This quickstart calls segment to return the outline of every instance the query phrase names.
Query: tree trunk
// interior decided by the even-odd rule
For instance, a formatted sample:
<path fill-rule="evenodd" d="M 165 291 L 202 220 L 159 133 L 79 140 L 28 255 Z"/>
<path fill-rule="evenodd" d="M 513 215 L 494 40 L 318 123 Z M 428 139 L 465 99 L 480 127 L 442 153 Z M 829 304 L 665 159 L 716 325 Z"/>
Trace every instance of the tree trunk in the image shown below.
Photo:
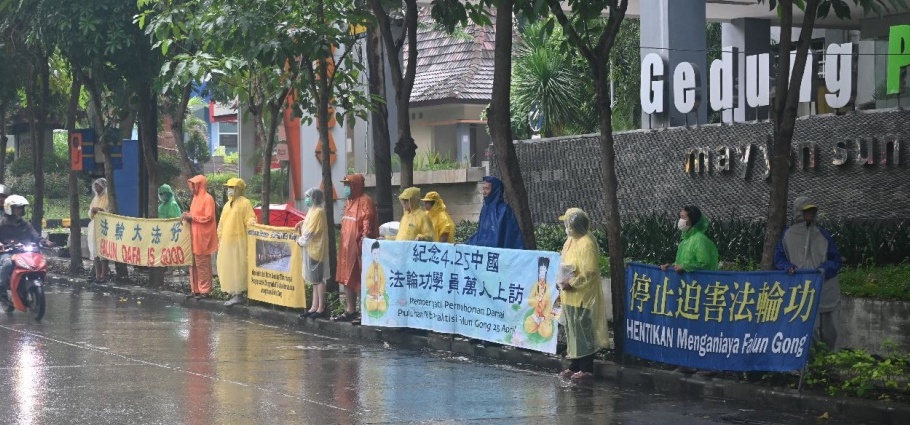
<path fill-rule="evenodd" d="M 270 102 L 268 110 L 269 115 L 268 132 L 266 137 L 262 156 L 263 160 L 263 167 L 262 171 L 263 175 L 262 184 L 262 222 L 269 225 L 269 220 L 271 197 L 271 163 L 279 121 L 281 117 L 281 106 L 286 102 L 283 95 L 280 101 Z"/>
<path fill-rule="evenodd" d="M 369 36 L 366 44 L 370 78 L 369 83 L 370 94 L 373 98 L 372 105 L 371 119 L 374 163 L 376 183 L 374 197 L 377 209 L 379 223 L 386 223 L 394 220 L 391 177 L 391 139 L 388 124 L 388 110 L 385 103 L 380 99 L 385 97 L 386 89 L 384 56 L 378 28 L 374 27 L 368 32 Z"/>
<path fill-rule="evenodd" d="M 602 180 L 605 191 L 604 205 L 607 215 L 607 229 L 609 258 L 611 269 L 610 275 L 612 295 L 614 343 L 618 361 L 622 362 L 622 355 L 624 347 L 624 315 L 625 293 L 624 246 L 622 240 L 622 234 L 618 195 L 618 180 L 616 172 L 616 157 L 612 128 L 612 114 L 606 57 L 599 61 L 599 65 L 591 64 L 594 72 L 597 100 L 600 106 L 600 147 L 602 171 Z"/>
<path fill-rule="evenodd" d="M 8 142 L 6 130 L 7 120 L 7 112 L 8 110 L 5 101 L 1 107 L 0 105 L 0 184 L 6 183 L 5 182 L 6 157 L 7 145 Z"/>
<path fill-rule="evenodd" d="M 143 84 L 139 91 L 139 101 L 138 110 L 139 114 L 140 145 L 142 149 L 146 176 L 145 180 L 147 197 L 146 202 L 146 217 L 151 218 L 157 218 L 157 198 L 158 178 L 157 174 L 158 166 L 158 97 L 156 92 L 150 84 Z M 162 288 L 164 284 L 164 267 L 149 267 L 149 286 Z"/>
<path fill-rule="evenodd" d="M 319 92 L 317 108 L 317 126 L 322 147 L 322 184 L 325 197 L 325 209 L 328 233 L 329 263 L 330 270 L 336 270 L 337 264 L 337 255 L 334 216 L 334 189 L 332 176 L 329 137 L 329 104 L 331 97 L 329 92 L 330 88 L 327 82 L 327 70 L 324 64 L 320 66 Z M 327 291 L 333 292 L 338 290 L 338 285 L 333 276 L 327 282 Z"/>
<path fill-rule="evenodd" d="M 171 129 L 177 150 L 184 168 L 189 175 L 193 176 L 200 173 L 189 158 L 185 144 L 184 129 L 186 118 L 187 108 L 191 95 L 192 84 L 187 84 L 181 89 L 180 96 L 175 112 L 172 114 Z"/>
<path fill-rule="evenodd" d="M 496 4 L 495 52 L 493 86 L 491 106 L 488 111 L 488 124 L 491 131 L 492 141 L 498 165 L 506 191 L 506 195 L 517 216 L 524 240 L 526 249 L 536 249 L 533 223 L 527 195 L 512 136 L 510 118 L 510 95 L 512 36 L 512 18 L 513 0 L 500 0 Z"/>
<path fill-rule="evenodd" d="M 32 206 L 32 213 L 31 224 L 40 235 L 42 231 L 42 225 L 44 210 L 45 184 L 45 141 L 47 110 L 50 100 L 50 69 L 47 56 L 40 55 L 36 62 L 33 76 L 29 78 L 26 88 L 26 94 L 30 119 L 29 129 L 31 138 L 33 169 L 35 181 L 35 191 Z"/>
<path fill-rule="evenodd" d="M 762 267 L 769 270 L 774 269 L 773 259 L 775 250 L 781 234 L 786 225 L 790 175 L 790 162 L 802 76 L 807 64 L 807 55 L 816 18 L 820 0 L 808 0 L 805 4 L 805 11 L 792 72 L 790 74 L 790 57 L 792 32 L 793 0 L 782 0 L 779 5 L 781 25 L 780 41 L 778 47 L 778 56 L 775 99 L 772 108 L 773 140 L 770 149 L 770 188 L 767 220 L 762 255 Z"/>
<path fill-rule="evenodd" d="M 70 263 L 68 270 L 71 276 L 80 276 L 83 272 L 83 265 L 81 244 L 81 240 L 80 193 L 78 176 L 80 172 L 70 169 L 68 176 L 68 182 L 71 189 L 69 192 L 70 215 L 70 241 L 69 245 Z M 79 103 L 79 97 L 82 85 L 77 74 L 73 73 L 69 102 L 67 107 L 66 128 L 68 135 L 75 131 L 76 125 L 76 115 Z"/>

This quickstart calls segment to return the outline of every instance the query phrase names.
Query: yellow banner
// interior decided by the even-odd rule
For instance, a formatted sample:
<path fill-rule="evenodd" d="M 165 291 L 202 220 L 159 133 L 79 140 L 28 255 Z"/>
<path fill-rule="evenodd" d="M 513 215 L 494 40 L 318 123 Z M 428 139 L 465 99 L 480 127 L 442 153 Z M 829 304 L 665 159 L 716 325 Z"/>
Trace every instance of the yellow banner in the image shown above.
<path fill-rule="evenodd" d="M 192 244 L 190 230 L 180 219 L 148 219 L 129 217 L 100 212 L 95 215 L 93 222 L 98 252 L 102 258 L 135 266 L 152 267 L 183 266 L 192 265 Z"/>
<path fill-rule="evenodd" d="M 302 249 L 296 242 L 298 234 L 294 229 L 283 227 L 274 227 L 255 224 L 249 227 L 247 244 L 249 270 L 248 298 L 276 305 L 298 308 L 306 308 L 306 300 L 302 270 Z"/>

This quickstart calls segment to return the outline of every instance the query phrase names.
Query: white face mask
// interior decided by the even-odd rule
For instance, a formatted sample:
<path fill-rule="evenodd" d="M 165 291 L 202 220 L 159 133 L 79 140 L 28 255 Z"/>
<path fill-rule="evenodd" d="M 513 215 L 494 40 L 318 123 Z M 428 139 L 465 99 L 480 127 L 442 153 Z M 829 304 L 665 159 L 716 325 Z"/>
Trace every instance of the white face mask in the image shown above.
<path fill-rule="evenodd" d="M 234 189 L 230 188 L 228 188 L 226 192 L 228 197 L 233 197 L 234 195 Z"/>
<path fill-rule="evenodd" d="M 571 236 L 571 231 L 567 225 L 565 228 L 565 232 L 567 236 Z"/>
<path fill-rule="evenodd" d="M 690 229 L 692 227 L 687 223 L 689 222 L 685 219 L 680 218 L 677 224 L 677 227 L 679 230 L 684 232 Z"/>
<path fill-rule="evenodd" d="M 164 202 L 166 198 L 166 195 L 162 194 L 160 194 L 159 193 L 158 198 L 160 202 Z"/>

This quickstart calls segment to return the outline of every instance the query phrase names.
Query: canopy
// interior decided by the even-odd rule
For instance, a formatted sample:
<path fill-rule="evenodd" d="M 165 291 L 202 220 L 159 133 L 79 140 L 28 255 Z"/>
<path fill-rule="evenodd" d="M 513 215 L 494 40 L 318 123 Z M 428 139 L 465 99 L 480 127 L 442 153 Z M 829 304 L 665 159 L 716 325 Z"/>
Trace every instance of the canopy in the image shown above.
<path fill-rule="evenodd" d="M 270 216 L 269 225 L 283 227 L 293 227 L 305 218 L 305 212 L 298 210 L 291 204 L 270 204 Z M 257 222 L 262 222 L 261 216 L 262 212 L 261 206 L 254 209 L 257 218 Z"/>

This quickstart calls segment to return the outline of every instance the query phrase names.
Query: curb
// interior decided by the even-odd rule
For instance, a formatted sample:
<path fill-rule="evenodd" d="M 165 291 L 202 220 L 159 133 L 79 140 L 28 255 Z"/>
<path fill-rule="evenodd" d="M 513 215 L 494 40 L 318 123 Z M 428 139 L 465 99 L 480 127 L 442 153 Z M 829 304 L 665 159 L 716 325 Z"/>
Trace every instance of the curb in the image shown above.
<path fill-rule="evenodd" d="M 567 365 L 566 361 L 557 357 L 518 348 L 472 344 L 467 338 L 425 331 L 418 333 L 412 331 L 356 325 L 326 320 L 299 319 L 297 312 L 279 310 L 241 304 L 226 308 L 221 300 L 205 299 L 201 300 L 187 299 L 184 294 L 141 287 L 124 287 L 107 284 L 95 285 L 84 279 L 48 274 L 48 282 L 56 285 L 100 289 L 115 293 L 135 295 L 172 302 L 180 305 L 244 317 L 248 317 L 294 325 L 311 332 L 326 333 L 358 340 L 380 341 L 402 348 L 425 349 L 501 362 L 520 368 L 548 370 L 554 373 Z M 845 416 L 853 419 L 891 425 L 904 424 L 910 415 L 910 404 L 847 398 L 837 398 L 799 392 L 788 388 L 773 388 L 731 381 L 682 375 L 671 371 L 623 365 L 608 361 L 595 360 L 595 375 L 620 384 L 634 386 L 642 390 L 670 394 L 687 398 L 724 398 L 786 409 Z"/>

